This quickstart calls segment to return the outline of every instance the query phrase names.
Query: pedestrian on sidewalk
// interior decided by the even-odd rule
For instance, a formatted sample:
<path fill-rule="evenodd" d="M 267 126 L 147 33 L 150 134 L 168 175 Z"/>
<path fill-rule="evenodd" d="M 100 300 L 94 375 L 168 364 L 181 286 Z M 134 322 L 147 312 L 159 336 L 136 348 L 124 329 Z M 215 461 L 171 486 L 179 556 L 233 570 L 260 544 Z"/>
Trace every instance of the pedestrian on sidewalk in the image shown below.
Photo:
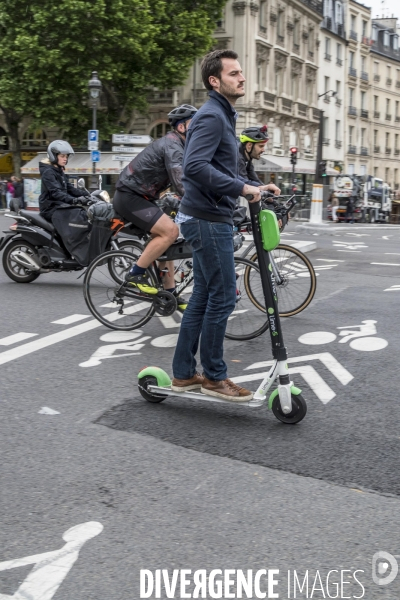
<path fill-rule="evenodd" d="M 354 223 L 354 200 L 352 196 L 350 196 L 347 203 L 346 212 L 346 222 L 349 223 Z"/>
<path fill-rule="evenodd" d="M 7 189 L 6 196 L 7 208 L 10 208 L 10 203 L 12 199 L 14 196 L 14 187 L 11 178 L 7 180 Z"/>
<path fill-rule="evenodd" d="M 339 201 L 337 197 L 336 196 L 332 196 L 331 202 L 332 218 L 332 222 L 338 222 L 337 213 L 337 212 L 339 205 Z"/>

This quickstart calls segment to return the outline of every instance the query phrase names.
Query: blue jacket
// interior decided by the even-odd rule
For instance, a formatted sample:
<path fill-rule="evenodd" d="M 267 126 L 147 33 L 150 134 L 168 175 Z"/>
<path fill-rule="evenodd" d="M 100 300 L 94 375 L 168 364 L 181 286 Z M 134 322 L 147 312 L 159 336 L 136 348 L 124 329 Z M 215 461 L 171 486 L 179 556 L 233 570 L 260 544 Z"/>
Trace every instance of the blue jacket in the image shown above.
<path fill-rule="evenodd" d="M 193 217 L 216 222 L 225 222 L 233 225 L 233 214 L 237 198 L 241 193 L 245 183 L 258 186 L 259 182 L 245 180 L 238 173 L 238 153 L 235 129 L 236 112 L 226 98 L 217 92 L 211 90 L 209 94 L 210 98 L 199 110 L 192 119 L 188 132 L 185 147 L 183 163 L 183 176 L 182 181 L 185 192 L 180 205 L 180 212 Z"/>

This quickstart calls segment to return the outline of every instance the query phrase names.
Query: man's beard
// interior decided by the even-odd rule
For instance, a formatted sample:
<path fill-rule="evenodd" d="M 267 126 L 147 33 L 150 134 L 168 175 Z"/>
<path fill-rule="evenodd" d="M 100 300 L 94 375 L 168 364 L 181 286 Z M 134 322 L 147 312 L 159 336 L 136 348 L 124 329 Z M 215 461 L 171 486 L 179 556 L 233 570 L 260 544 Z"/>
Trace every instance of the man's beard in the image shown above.
<path fill-rule="evenodd" d="M 224 84 L 222 80 L 221 79 L 220 92 L 221 94 L 228 98 L 236 99 L 241 97 L 245 95 L 244 87 L 234 87 Z"/>

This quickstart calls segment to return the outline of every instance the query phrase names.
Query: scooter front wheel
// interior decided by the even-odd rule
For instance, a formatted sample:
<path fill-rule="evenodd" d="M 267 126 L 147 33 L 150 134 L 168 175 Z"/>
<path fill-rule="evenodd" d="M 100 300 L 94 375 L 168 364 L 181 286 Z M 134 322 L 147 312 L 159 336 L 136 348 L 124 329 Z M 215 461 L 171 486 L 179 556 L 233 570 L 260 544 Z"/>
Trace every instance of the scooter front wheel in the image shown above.
<path fill-rule="evenodd" d="M 276 418 L 283 423 L 288 424 L 296 424 L 300 422 L 305 416 L 307 412 L 307 405 L 305 400 L 301 394 L 295 395 L 292 394 L 291 396 L 292 408 L 292 412 L 285 414 L 282 410 L 280 400 L 278 394 L 274 399 L 272 405 L 272 411 Z"/>
<path fill-rule="evenodd" d="M 138 385 L 139 391 L 142 397 L 149 402 L 154 403 L 159 403 L 163 401 L 168 396 L 164 395 L 153 394 L 155 392 L 150 392 L 148 388 L 150 386 L 156 386 L 158 385 L 156 377 L 150 376 L 145 376 L 139 380 Z"/>

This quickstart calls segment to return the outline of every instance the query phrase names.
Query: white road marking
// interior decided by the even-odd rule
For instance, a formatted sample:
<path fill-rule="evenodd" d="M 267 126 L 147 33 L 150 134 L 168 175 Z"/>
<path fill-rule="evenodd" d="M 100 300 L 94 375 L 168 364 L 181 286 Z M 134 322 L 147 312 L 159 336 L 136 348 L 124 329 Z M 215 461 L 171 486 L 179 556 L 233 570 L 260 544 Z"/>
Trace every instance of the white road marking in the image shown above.
<path fill-rule="evenodd" d="M 362 251 L 354 250 L 342 250 L 340 249 L 336 251 L 341 252 L 349 252 L 347 253 L 354 252 L 352 253 L 356 252 L 360 252 Z"/>
<path fill-rule="evenodd" d="M 162 325 L 167 329 L 180 327 L 182 323 L 178 323 L 174 320 L 173 316 L 168 316 L 166 317 L 158 317 Z"/>
<path fill-rule="evenodd" d="M 382 239 L 389 240 L 390 237 L 393 237 L 391 236 L 382 236 Z"/>
<path fill-rule="evenodd" d="M 321 331 L 315 331 L 301 335 L 298 339 L 300 343 L 308 345 L 317 345 L 330 343 L 334 341 L 337 336 L 331 332 Z"/>
<path fill-rule="evenodd" d="M 311 365 L 303 365 L 305 366 L 289 367 L 289 374 L 300 374 L 319 399 L 325 404 L 334 398 L 336 394 Z M 268 371 L 261 373 L 257 373 L 231 378 L 233 382 L 238 383 L 247 381 L 262 380 L 268 373 Z"/>
<path fill-rule="evenodd" d="M 320 360 L 328 369 L 343 385 L 346 385 L 355 378 L 337 360 L 332 354 L 327 352 L 323 353 L 295 357 L 288 359 L 288 364 L 303 362 L 307 362 L 311 360 Z M 261 362 L 255 363 L 246 368 L 245 370 L 267 367 L 272 365 L 274 361 L 263 361 Z"/>
<path fill-rule="evenodd" d="M 62 536 L 66 544 L 58 550 L 30 556 L 19 559 L 7 561 L 0 563 L 0 572 L 30 565 L 35 565 L 14 595 L 0 594 L 0 600 L 51 600 L 79 556 L 79 552 L 84 544 L 101 533 L 104 527 L 101 523 L 93 521 L 80 524 L 67 530 Z"/>
<path fill-rule="evenodd" d="M 40 334 L 32 333 L 19 332 L 19 333 L 14 334 L 1 339 L 0 340 L 0 345 L 8 346 L 30 338 L 38 335 Z"/>
<path fill-rule="evenodd" d="M 362 237 L 366 236 L 370 237 L 370 234 L 351 233 L 347 233 L 345 234 L 349 236 Z"/>
<path fill-rule="evenodd" d="M 361 351 L 367 351 L 367 352 L 380 350 L 388 346 L 388 341 L 382 338 L 368 337 L 363 337 L 361 338 L 353 339 L 349 344 L 350 347 L 356 350 Z"/>
<path fill-rule="evenodd" d="M 177 343 L 178 338 L 178 334 L 170 334 L 168 335 L 162 336 L 155 338 L 150 342 L 153 346 L 161 348 L 168 348 L 175 347 Z"/>
<path fill-rule="evenodd" d="M 75 314 L 55 321 L 52 321 L 53 324 L 67 325 L 86 319 L 90 317 L 90 315 Z"/>
<path fill-rule="evenodd" d="M 112 331 L 102 335 L 100 338 L 101 341 L 108 342 L 119 342 L 130 341 L 139 337 L 143 334 L 142 330 L 135 330 L 133 331 Z"/>
<path fill-rule="evenodd" d="M 89 331 L 98 327 L 104 326 L 95 319 L 92 320 L 59 332 L 47 336 L 0 353 L 0 365 L 17 359 L 21 357 L 55 344 Z M 125 309 L 125 314 L 132 314 L 139 311 L 148 306 L 148 303 L 144 302 Z M 106 315 L 109 321 L 113 322 L 123 317 L 125 315 L 119 315 L 118 311 Z"/>
<path fill-rule="evenodd" d="M 400 255 L 400 253 L 383 253 L 386 255 Z"/>
<path fill-rule="evenodd" d="M 337 263 L 341 262 L 345 262 L 344 260 L 334 259 L 323 259 L 319 258 L 315 260 L 326 262 L 333 262 Z"/>
<path fill-rule="evenodd" d="M 391 287 L 384 290 L 385 292 L 388 291 L 400 291 L 400 285 L 393 285 L 395 286 L 391 286 Z"/>
<path fill-rule="evenodd" d="M 38 414 L 54 415 L 61 414 L 57 411 L 48 407 L 42 407 L 38 412 Z M 0 598 L 1 600 L 1 596 L 0 594 Z"/>
<path fill-rule="evenodd" d="M 390 266 L 400 266 L 400 264 L 396 263 L 383 263 L 377 262 L 373 262 L 369 264 L 373 265 Z"/>

